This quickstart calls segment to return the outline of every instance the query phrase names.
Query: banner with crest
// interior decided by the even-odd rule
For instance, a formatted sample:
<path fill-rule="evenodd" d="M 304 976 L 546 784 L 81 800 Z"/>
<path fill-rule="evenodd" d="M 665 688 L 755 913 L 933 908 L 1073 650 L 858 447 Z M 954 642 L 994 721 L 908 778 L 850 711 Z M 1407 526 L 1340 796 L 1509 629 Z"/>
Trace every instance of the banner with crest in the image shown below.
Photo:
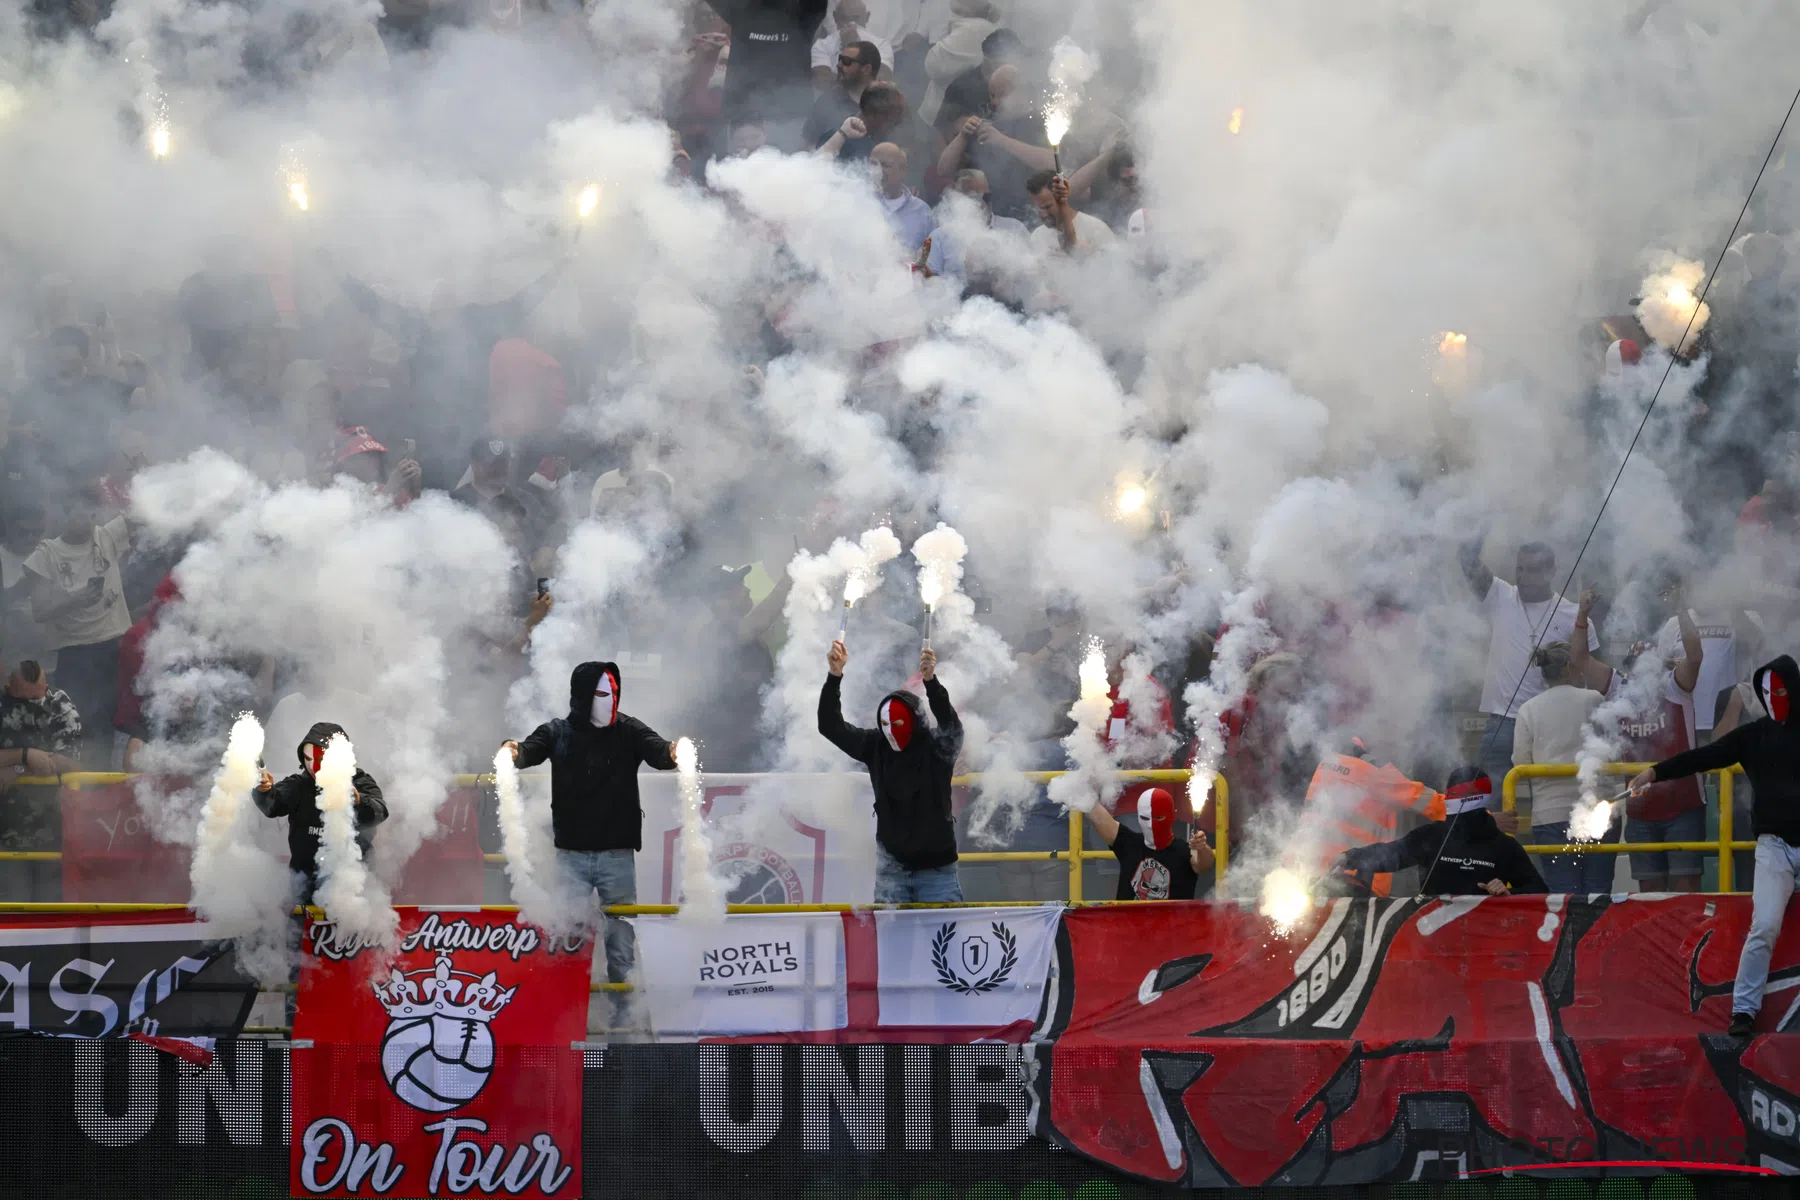
<path fill-rule="evenodd" d="M 486 1196 L 573 1197 L 580 1194 L 581 1082 L 593 946 L 585 938 L 552 939 L 511 912 L 401 908 L 398 947 L 391 951 L 340 935 L 329 920 L 307 922 L 294 1031 L 290 1188 L 295 1196 Z"/>

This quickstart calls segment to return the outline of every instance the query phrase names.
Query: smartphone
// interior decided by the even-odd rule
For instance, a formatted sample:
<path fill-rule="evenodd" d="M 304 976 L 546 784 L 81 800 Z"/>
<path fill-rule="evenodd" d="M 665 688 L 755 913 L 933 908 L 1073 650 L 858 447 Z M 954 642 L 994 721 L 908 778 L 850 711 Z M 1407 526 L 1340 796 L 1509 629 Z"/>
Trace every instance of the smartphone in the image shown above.
<path fill-rule="evenodd" d="M 416 460 L 417 456 L 417 444 L 415 439 L 409 438 L 403 440 L 401 447 L 401 456 L 403 460 Z"/>
<path fill-rule="evenodd" d="M 549 594 L 551 584 L 552 580 L 547 577 L 539 577 L 536 581 L 536 592 L 539 597 Z"/>

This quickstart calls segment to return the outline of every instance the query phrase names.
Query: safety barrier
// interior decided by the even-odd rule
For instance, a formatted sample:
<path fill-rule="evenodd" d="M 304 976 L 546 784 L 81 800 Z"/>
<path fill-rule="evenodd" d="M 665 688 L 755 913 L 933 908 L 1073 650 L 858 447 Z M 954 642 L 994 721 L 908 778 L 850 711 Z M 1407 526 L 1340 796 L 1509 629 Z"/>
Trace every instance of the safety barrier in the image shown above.
<path fill-rule="evenodd" d="M 1072 810 L 1069 816 L 1069 849 L 1050 851 L 979 851 L 959 852 L 959 861 L 973 863 L 1066 861 L 1069 865 L 1069 898 L 1072 903 L 1083 900 L 1083 862 L 1090 859 L 1112 860 L 1110 849 L 1089 850 L 1084 847 L 1084 818 Z M 1216 778 L 1213 791 L 1215 886 L 1223 877 L 1229 863 L 1229 785 L 1222 774 Z M 79 790 L 85 785 L 100 786 L 127 782 L 137 776 L 120 772 L 72 772 L 59 777 L 21 777 L 17 785 L 61 786 Z M 1187 782 L 1193 773 L 1184 769 L 1142 769 L 1116 771 L 1114 777 L 1125 782 Z M 0 861 L 61 861 L 62 853 L 53 851 L 0 851 Z M 491 774 L 460 774 L 452 777 L 452 787 L 492 786 L 495 777 Z M 1004 778 L 1042 784 L 1068 773 L 1063 771 L 1009 773 Z M 745 911 L 831 911 L 830 906 L 751 906 Z M 984 778 L 980 772 L 952 777 L 952 786 L 970 786 Z M 675 911 L 672 906 L 633 906 L 643 913 Z M 488 863 L 505 863 L 504 854 L 485 854 Z M 0 905 L 0 910 L 18 911 L 10 906 Z M 147 909 L 166 905 L 145 905 Z"/>
<path fill-rule="evenodd" d="M 1743 769 L 1734 766 L 1715 773 L 1720 776 L 1718 838 L 1714 841 L 1646 843 L 1616 842 L 1580 842 L 1563 845 L 1524 844 L 1525 851 L 1532 854 L 1661 852 L 1680 851 L 1718 854 L 1718 892 L 1734 892 L 1733 851 L 1755 849 L 1755 842 L 1733 841 L 1733 780 Z M 1510 769 L 1502 783 L 1503 812 L 1515 812 L 1517 783 L 1520 778 L 1564 778 L 1577 776 L 1579 769 L 1576 764 L 1520 764 Z M 1633 776 L 1655 764 L 1649 763 L 1607 763 L 1600 768 L 1603 774 Z"/>

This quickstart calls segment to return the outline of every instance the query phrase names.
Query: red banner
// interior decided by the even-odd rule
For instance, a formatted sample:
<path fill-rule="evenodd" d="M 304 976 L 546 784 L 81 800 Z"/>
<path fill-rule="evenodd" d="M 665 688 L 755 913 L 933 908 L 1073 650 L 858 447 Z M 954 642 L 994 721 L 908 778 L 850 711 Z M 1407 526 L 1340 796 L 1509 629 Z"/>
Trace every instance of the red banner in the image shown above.
<path fill-rule="evenodd" d="M 1233 905 L 1165 904 L 1067 913 L 1066 989 L 1059 1000 L 1042 1131 L 1061 1143 L 1138 1177 L 1188 1187 L 1350 1184 L 1458 1173 L 1458 1163 L 1663 1159 L 1737 1162 L 1752 1149 L 1792 1154 L 1800 1077 L 1784 1036 L 1739 1043 L 1725 1037 L 1733 977 L 1750 916 L 1749 897 L 1522 897 L 1334 901 L 1282 931 L 1250 909 Z M 1800 1008 L 1800 921 L 1790 919 L 1776 952 L 1759 1030 L 1787 1029 Z"/>
<path fill-rule="evenodd" d="M 484 856 L 479 841 L 479 807 L 482 793 L 475 789 L 452 789 L 438 811 L 438 829 L 407 861 L 400 884 L 393 893 L 396 904 L 431 905 L 480 905 L 484 899 Z"/>
<path fill-rule="evenodd" d="M 486 1196 L 574 1197 L 580 1195 L 581 1050 L 571 1045 L 585 1039 L 592 947 L 583 939 L 552 940 L 507 912 L 402 909 L 399 948 L 392 954 L 338 936 L 330 922 L 308 922 L 294 1035 L 305 1046 L 293 1052 L 291 1190 L 295 1196 Z"/>
<path fill-rule="evenodd" d="M 91 903 L 187 902 L 190 893 L 188 848 L 158 841 L 152 834 L 130 782 L 80 788 L 63 787 L 60 792 L 63 839 L 63 901 Z M 170 781 L 165 785 L 172 789 L 186 781 Z"/>

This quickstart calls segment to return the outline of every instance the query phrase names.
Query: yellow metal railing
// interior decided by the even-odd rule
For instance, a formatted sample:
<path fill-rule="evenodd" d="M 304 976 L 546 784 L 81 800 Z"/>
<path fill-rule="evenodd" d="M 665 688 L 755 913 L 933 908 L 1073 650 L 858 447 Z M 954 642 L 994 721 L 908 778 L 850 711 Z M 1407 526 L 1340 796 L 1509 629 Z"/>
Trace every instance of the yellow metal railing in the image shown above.
<path fill-rule="evenodd" d="M 974 851 L 958 853 L 960 862 L 1029 862 L 1066 861 L 1069 865 L 1069 901 L 1080 902 L 1083 898 L 1083 863 L 1090 859 L 1112 860 L 1111 849 L 1089 850 L 1084 847 L 1084 819 L 1078 811 L 1069 812 L 1069 845 L 1065 851 Z M 1215 891 L 1221 883 L 1229 863 L 1229 785 L 1222 774 L 1215 779 L 1212 804 L 1215 827 Z M 99 786 L 125 782 L 137 776 L 118 772 L 72 772 L 60 777 L 21 777 L 17 785 L 65 786 L 78 790 L 84 785 Z M 1145 769 L 1115 771 L 1115 778 L 1129 782 L 1188 782 L 1192 773 L 1184 769 Z M 762 912 L 819 911 L 849 911 L 853 906 L 764 905 L 760 906 L 732 906 L 731 911 Z M 0 851 L 0 861 L 61 861 L 62 853 L 53 851 Z M 1044 784 L 1066 773 L 1059 770 L 1007 774 L 1006 779 Z M 491 774 L 459 774 L 452 777 L 452 787 L 491 786 L 495 777 Z M 19 905 L 0 904 L 0 911 L 89 911 L 88 906 L 77 905 L 65 910 L 55 904 L 22 909 Z M 648 914 L 677 911 L 674 906 L 639 905 L 619 910 L 616 915 Z M 981 781 L 981 772 L 953 777 L 954 786 L 967 786 Z M 113 911 L 133 911 L 169 907 L 165 904 L 130 905 Z M 485 862 L 505 863 L 504 854 L 484 854 Z M 1025 904 L 1045 901 L 1008 902 Z"/>
<path fill-rule="evenodd" d="M 1718 837 L 1715 841 L 1648 843 L 1614 842 L 1582 842 L 1563 845 L 1523 845 L 1526 852 L 1536 854 L 1569 853 L 1612 853 L 1685 851 L 1718 854 L 1718 892 L 1734 891 L 1733 851 L 1755 849 L 1755 842 L 1733 841 L 1733 780 L 1742 768 L 1734 766 L 1720 771 Z M 1520 778 L 1566 778 L 1578 775 L 1577 764 L 1521 764 L 1513 767 L 1504 778 L 1502 786 L 1503 812 L 1515 812 L 1517 783 Z M 1653 765 L 1649 763 L 1607 763 L 1600 770 L 1610 775 L 1633 776 Z"/>

